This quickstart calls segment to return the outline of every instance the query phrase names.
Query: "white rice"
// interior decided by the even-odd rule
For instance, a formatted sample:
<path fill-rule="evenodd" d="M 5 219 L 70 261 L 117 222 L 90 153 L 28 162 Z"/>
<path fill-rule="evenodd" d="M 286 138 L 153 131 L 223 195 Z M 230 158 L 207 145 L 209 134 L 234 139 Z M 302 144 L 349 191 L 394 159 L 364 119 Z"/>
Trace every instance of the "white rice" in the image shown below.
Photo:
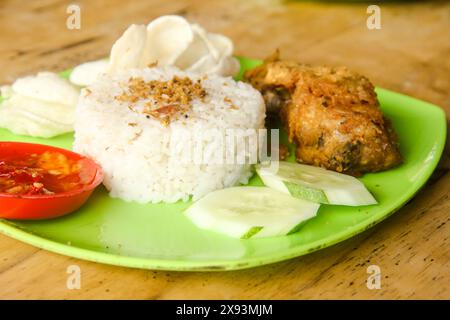
<path fill-rule="evenodd" d="M 187 201 L 192 195 L 194 201 L 211 191 L 247 182 L 252 173 L 250 164 L 237 164 L 185 163 L 174 157 L 174 135 L 182 130 L 192 134 L 183 137 L 192 137 L 199 132 L 207 132 L 212 129 L 224 132 L 228 129 L 259 129 L 264 127 L 265 107 L 260 93 L 247 84 L 227 78 L 210 75 L 206 78 L 194 73 L 183 72 L 171 67 L 128 70 L 113 76 L 101 75 L 95 83 L 82 91 L 76 111 L 74 150 L 92 158 L 102 166 L 105 174 L 104 184 L 112 197 L 117 197 L 128 201 L 149 202 L 175 202 L 179 200 Z M 196 99 L 192 101 L 192 107 L 187 118 L 183 117 L 164 126 L 157 120 L 152 118 L 148 119 L 144 114 L 130 110 L 129 103 L 118 101 L 115 97 L 123 93 L 130 77 L 142 77 L 145 81 L 154 80 L 168 81 L 175 75 L 190 78 L 194 81 L 202 78 L 202 85 L 207 93 L 205 100 Z M 218 153 L 225 147 L 226 152 L 236 153 L 236 149 L 208 141 L 203 141 L 203 147 Z M 147 101 L 138 101 L 134 110 L 139 110 Z"/>

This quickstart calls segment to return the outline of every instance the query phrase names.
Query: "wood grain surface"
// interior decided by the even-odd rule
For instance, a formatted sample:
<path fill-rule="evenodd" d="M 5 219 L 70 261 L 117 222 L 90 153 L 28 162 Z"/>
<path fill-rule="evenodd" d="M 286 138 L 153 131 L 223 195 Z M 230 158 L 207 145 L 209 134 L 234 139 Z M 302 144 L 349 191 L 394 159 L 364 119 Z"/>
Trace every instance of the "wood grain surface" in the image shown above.
<path fill-rule="evenodd" d="M 220 32 L 232 38 L 238 55 L 261 58 L 280 48 L 284 58 L 315 64 L 345 65 L 368 76 L 376 85 L 407 94 L 440 105 L 450 116 L 450 2 L 421 1 L 381 3 L 381 30 L 369 30 L 366 25 L 368 3 L 234 0 L 196 1 L 132 0 L 73 1 L 81 5 L 81 30 L 66 29 L 67 5 L 73 2 L 56 0 L 28 1 L 1 0 L 0 5 L 0 83 L 12 82 L 17 77 L 43 70 L 59 71 L 85 61 L 106 56 L 114 40 L 132 23 L 146 23 L 159 15 L 168 14 L 182 15 L 212 31 Z M 308 299 L 312 298 L 341 299 L 392 299 L 405 298 L 450 299 L 450 214 L 450 152 L 447 146 L 440 164 L 429 183 L 405 207 L 385 221 L 360 235 L 327 249 L 289 261 L 248 270 L 225 272 L 170 272 L 129 269 L 87 262 L 44 251 L 0 235 L 0 299 L 101 299 L 105 298 L 126 299 Z M 368 265 L 378 265 L 381 269 L 381 289 L 369 290 L 366 286 Z M 81 289 L 67 290 L 67 269 L 71 264 L 81 267 Z"/>

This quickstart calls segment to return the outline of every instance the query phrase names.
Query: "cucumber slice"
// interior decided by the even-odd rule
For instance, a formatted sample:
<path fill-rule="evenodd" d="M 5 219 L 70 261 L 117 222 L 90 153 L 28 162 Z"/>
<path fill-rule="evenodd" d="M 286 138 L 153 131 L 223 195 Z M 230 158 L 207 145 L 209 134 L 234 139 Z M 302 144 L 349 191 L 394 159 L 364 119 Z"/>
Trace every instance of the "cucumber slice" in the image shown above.
<path fill-rule="evenodd" d="M 377 202 L 370 192 L 365 188 L 364 184 L 354 177 L 317 167 L 295 163 L 280 161 L 277 172 L 266 165 L 257 165 L 256 170 L 266 186 L 301 199 L 314 202 L 339 205 L 356 206 L 376 204 Z"/>
<path fill-rule="evenodd" d="M 242 239 L 267 237 L 285 235 L 298 228 L 299 224 L 315 216 L 320 205 L 318 204 L 298 199 L 267 187 L 257 187 L 243 186 L 223 189 L 209 193 L 189 207 L 185 212 L 191 221 L 200 228 L 207 229 L 233 237 Z"/>

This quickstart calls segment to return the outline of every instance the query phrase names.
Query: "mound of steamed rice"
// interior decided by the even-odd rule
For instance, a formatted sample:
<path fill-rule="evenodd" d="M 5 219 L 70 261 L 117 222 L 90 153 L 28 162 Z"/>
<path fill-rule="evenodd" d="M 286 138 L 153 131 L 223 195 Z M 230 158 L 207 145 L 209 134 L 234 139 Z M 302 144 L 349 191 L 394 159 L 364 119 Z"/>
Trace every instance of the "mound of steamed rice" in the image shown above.
<path fill-rule="evenodd" d="M 169 67 L 128 70 L 115 75 L 103 75 L 92 85 L 82 91 L 76 111 L 74 150 L 93 159 L 102 166 L 105 175 L 104 184 L 112 196 L 129 201 L 148 202 L 175 202 L 179 200 L 187 201 L 191 196 L 195 200 L 212 191 L 242 183 L 247 183 L 252 174 L 250 164 L 207 163 L 188 161 L 178 159 L 180 144 L 174 143 L 180 139 L 194 139 L 196 133 L 214 130 L 224 132 L 228 129 L 259 129 L 264 127 L 265 107 L 260 93 L 247 84 L 218 76 L 203 76 Z M 165 125 L 155 118 L 149 117 L 139 111 L 148 103 L 156 104 L 154 100 L 143 99 L 137 102 L 131 107 L 129 102 L 120 101 L 116 98 L 126 91 L 130 77 L 139 77 L 145 80 L 170 81 L 174 76 L 188 77 L 195 82 L 200 79 L 206 94 L 204 99 L 194 99 L 186 116 L 181 117 Z M 203 149 L 213 153 L 221 152 L 236 153 L 233 145 L 222 144 L 206 140 L 201 142 Z M 191 143 L 199 143 L 199 138 Z"/>

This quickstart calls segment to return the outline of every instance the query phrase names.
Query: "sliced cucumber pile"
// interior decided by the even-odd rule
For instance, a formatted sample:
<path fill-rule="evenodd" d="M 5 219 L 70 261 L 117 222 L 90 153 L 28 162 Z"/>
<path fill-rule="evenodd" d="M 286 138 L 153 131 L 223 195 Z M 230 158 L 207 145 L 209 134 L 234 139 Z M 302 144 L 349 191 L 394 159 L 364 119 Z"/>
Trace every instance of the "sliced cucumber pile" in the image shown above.
<path fill-rule="evenodd" d="M 280 161 L 278 170 L 273 170 L 269 166 L 257 165 L 256 170 L 266 186 L 300 199 L 326 204 L 356 206 L 376 204 L 377 202 L 370 192 L 365 188 L 364 184 L 354 177 L 317 167 L 295 163 Z"/>
<path fill-rule="evenodd" d="M 246 239 L 285 235 L 297 231 L 302 223 L 315 216 L 320 205 L 312 202 L 302 200 L 266 187 L 256 187 L 244 186 L 228 188 L 211 192 L 188 208 L 185 213 L 198 227 L 218 232 L 232 237 Z"/>

